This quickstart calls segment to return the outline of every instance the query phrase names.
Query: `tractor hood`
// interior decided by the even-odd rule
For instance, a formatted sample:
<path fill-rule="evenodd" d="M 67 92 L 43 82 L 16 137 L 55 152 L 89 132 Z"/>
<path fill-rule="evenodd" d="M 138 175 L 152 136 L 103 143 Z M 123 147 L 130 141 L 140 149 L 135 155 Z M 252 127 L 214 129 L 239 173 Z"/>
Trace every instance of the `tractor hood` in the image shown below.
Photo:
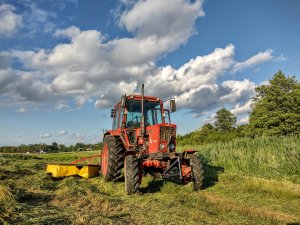
<path fill-rule="evenodd" d="M 168 151 L 169 144 L 171 144 L 171 143 L 175 145 L 176 135 L 176 125 L 174 124 L 156 124 L 158 125 L 148 126 L 146 128 L 146 134 L 149 138 L 148 139 L 149 153 L 166 152 Z"/>

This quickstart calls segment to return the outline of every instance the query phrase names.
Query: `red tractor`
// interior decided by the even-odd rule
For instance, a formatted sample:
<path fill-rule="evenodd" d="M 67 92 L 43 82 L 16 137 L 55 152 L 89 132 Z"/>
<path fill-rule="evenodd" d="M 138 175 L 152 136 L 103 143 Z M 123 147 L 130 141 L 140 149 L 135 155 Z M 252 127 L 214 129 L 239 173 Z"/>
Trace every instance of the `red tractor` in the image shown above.
<path fill-rule="evenodd" d="M 170 112 L 176 112 L 175 99 L 168 99 L 169 103 L 169 109 L 164 109 L 163 102 L 160 98 L 152 96 L 144 96 L 144 85 L 142 85 L 142 95 L 123 95 L 120 102 L 111 111 L 111 116 L 113 120 L 112 130 L 105 131 L 103 142 L 103 148 L 101 156 L 101 172 L 106 182 L 112 181 L 125 180 L 125 192 L 128 194 L 133 194 L 137 192 L 142 179 L 142 175 L 148 173 L 154 176 L 160 176 L 163 180 L 175 176 L 181 179 L 183 184 L 193 182 L 195 191 L 202 187 L 204 179 L 203 165 L 195 153 L 197 151 L 188 150 L 181 153 L 176 153 L 176 125 L 171 123 L 170 118 Z"/>

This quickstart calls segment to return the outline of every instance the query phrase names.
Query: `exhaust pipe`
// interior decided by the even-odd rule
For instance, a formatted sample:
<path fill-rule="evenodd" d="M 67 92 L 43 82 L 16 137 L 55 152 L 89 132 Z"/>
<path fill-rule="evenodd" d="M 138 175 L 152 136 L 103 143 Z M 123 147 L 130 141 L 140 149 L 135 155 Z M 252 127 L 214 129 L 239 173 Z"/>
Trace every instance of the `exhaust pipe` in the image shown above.
<path fill-rule="evenodd" d="M 141 90 L 142 94 L 141 107 L 141 113 L 142 113 L 140 126 L 141 130 L 141 136 L 144 137 L 145 135 L 145 125 L 144 110 L 144 84 L 142 84 L 142 88 Z"/>

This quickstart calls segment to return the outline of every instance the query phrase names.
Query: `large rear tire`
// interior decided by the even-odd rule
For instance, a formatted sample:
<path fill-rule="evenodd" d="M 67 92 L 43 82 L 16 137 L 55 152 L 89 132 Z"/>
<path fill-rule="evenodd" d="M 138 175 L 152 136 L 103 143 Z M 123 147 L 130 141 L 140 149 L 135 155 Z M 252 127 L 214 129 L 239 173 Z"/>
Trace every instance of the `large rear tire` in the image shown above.
<path fill-rule="evenodd" d="M 190 157 L 190 163 L 192 170 L 192 176 L 194 185 L 194 189 L 195 191 L 199 190 L 203 188 L 204 178 L 204 174 L 203 165 L 200 159 L 195 154 L 191 154 Z"/>
<path fill-rule="evenodd" d="M 122 170 L 124 166 L 124 150 L 122 141 L 118 138 L 116 138 L 112 136 L 105 136 L 103 146 L 103 148 L 101 156 L 101 173 L 106 181 L 108 182 L 113 181 L 117 181 L 123 178 L 123 174 Z"/>
<path fill-rule="evenodd" d="M 140 183 L 140 175 L 139 166 L 137 158 L 133 155 L 129 155 L 125 157 L 125 171 L 124 169 L 125 175 L 125 193 L 129 195 L 137 193 Z"/>

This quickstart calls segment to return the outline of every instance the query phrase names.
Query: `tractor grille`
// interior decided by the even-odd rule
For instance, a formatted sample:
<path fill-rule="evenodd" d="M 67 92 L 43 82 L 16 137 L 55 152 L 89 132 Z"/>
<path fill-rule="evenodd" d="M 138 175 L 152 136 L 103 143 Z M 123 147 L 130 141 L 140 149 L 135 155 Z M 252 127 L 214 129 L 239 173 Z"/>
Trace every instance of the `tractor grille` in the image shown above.
<path fill-rule="evenodd" d="M 165 141 L 170 140 L 168 139 L 172 136 L 176 137 L 176 132 L 175 127 L 171 127 L 164 126 L 160 127 L 160 140 L 167 140 Z"/>

